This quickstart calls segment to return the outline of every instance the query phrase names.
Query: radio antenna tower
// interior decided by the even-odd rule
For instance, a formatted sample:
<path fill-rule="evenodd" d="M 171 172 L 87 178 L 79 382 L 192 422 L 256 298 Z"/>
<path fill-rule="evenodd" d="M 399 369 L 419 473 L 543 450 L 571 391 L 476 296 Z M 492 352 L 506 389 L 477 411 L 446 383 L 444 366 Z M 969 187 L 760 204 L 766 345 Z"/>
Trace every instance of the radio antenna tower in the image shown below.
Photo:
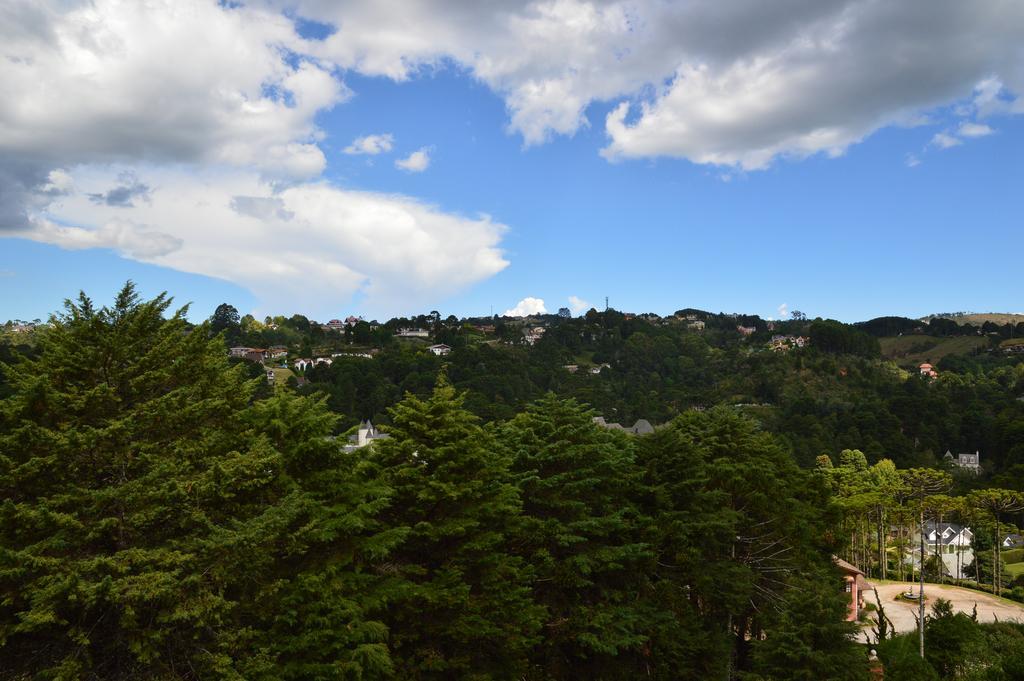
<path fill-rule="evenodd" d="M 609 309 L 609 300 L 608 296 L 605 296 L 605 311 L 606 313 Z"/>

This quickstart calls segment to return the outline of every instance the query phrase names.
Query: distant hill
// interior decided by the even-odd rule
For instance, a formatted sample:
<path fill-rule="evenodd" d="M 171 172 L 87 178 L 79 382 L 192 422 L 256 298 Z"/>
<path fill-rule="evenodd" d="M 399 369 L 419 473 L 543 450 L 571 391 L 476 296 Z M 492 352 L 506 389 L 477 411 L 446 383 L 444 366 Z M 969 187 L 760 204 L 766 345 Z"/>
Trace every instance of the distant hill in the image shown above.
<path fill-rule="evenodd" d="M 1004 325 L 1008 323 L 1018 324 L 1024 321 L 1024 314 L 1016 313 L 940 313 L 921 318 L 921 320 L 926 322 L 934 318 L 950 319 L 962 325 L 970 323 L 975 326 L 980 326 L 987 322 L 992 322 L 999 325 Z"/>
<path fill-rule="evenodd" d="M 924 362 L 937 363 L 945 356 L 960 354 L 968 355 L 988 345 L 987 337 L 978 336 L 937 337 L 924 335 L 903 335 L 905 336 L 881 338 L 880 342 L 883 358 L 895 360 L 899 365 L 914 366 Z"/>

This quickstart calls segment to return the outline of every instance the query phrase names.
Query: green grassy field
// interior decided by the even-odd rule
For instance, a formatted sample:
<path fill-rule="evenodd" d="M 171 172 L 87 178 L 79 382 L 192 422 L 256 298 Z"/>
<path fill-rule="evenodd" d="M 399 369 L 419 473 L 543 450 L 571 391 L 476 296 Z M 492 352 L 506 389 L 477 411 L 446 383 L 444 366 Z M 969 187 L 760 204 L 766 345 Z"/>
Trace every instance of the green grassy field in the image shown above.
<path fill-rule="evenodd" d="M 883 357 L 894 360 L 901 365 L 914 366 L 924 362 L 936 363 L 947 355 L 970 354 L 977 349 L 986 347 L 988 343 L 987 337 L 969 336 L 945 338 L 922 335 L 903 335 L 905 336 L 880 338 L 880 342 Z"/>

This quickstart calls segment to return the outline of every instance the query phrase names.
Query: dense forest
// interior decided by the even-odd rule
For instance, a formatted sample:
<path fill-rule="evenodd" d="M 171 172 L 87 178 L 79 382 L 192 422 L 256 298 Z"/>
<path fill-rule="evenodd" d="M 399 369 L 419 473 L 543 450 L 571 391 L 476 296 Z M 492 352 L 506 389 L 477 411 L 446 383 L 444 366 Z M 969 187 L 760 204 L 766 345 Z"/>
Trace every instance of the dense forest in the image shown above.
<path fill-rule="evenodd" d="M 540 319 L 546 331 L 530 345 L 515 319 L 460 320 L 435 314 L 328 330 L 300 316 L 257 322 L 222 306 L 208 322 L 193 326 L 165 295 L 144 302 L 128 284 L 111 306 L 98 307 L 83 295 L 29 336 L 0 344 L 0 509 L 0 678 L 13 679 L 868 679 L 868 651 L 856 641 L 833 556 L 845 555 L 876 571 L 901 569 L 883 541 L 872 544 L 879 504 L 892 516 L 932 513 L 939 495 L 968 498 L 1006 528 L 1014 527 L 1024 483 L 1024 369 L 1019 357 L 997 351 L 943 359 L 935 379 L 882 359 L 875 330 L 820 319 L 777 322 L 684 309 L 671 320 L 609 311 Z M 972 668 L 940 650 L 922 661 L 901 637 L 877 636 L 888 678 L 1013 678 L 1024 662 L 1024 635 L 1010 625 L 992 628 L 943 609 L 937 602 L 926 624 L 930 640 L 962 635 L 961 657 L 997 649 Z M 290 357 L 334 357 L 271 386 L 263 364 L 227 357 L 234 345 L 286 347 Z M 359 450 L 343 446 L 352 427 L 365 418 L 383 426 L 389 436 Z M 941 456 L 946 450 L 983 452 L 983 472 L 975 477 L 952 471 Z M 643 438 L 594 424 L 598 415 L 628 425 L 641 417 L 658 426 Z M 440 357 L 398 333 L 414 326 L 452 350 Z M 765 349 L 775 334 L 807 338 L 806 348 Z M 977 575 L 1000 590 L 998 554 Z"/>

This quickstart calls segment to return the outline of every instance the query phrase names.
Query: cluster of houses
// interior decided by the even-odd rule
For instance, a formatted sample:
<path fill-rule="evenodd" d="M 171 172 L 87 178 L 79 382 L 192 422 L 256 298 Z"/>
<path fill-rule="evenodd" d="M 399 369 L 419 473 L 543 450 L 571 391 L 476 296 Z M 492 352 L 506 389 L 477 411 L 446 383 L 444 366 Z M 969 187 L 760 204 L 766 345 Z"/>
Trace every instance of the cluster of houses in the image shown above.
<path fill-rule="evenodd" d="M 287 357 L 288 353 L 287 347 L 283 346 L 272 346 L 269 348 L 257 348 L 242 346 L 229 348 L 229 356 L 256 362 L 264 362 L 269 360 Z"/>
<path fill-rule="evenodd" d="M 523 333 L 524 339 L 527 344 L 531 346 L 541 339 L 546 331 L 545 327 L 539 326 L 533 326 L 524 328 Z"/>
<path fill-rule="evenodd" d="M 767 346 L 773 351 L 780 352 L 788 351 L 794 348 L 803 348 L 808 346 L 810 342 L 809 338 L 801 336 L 785 335 L 773 335 Z"/>

